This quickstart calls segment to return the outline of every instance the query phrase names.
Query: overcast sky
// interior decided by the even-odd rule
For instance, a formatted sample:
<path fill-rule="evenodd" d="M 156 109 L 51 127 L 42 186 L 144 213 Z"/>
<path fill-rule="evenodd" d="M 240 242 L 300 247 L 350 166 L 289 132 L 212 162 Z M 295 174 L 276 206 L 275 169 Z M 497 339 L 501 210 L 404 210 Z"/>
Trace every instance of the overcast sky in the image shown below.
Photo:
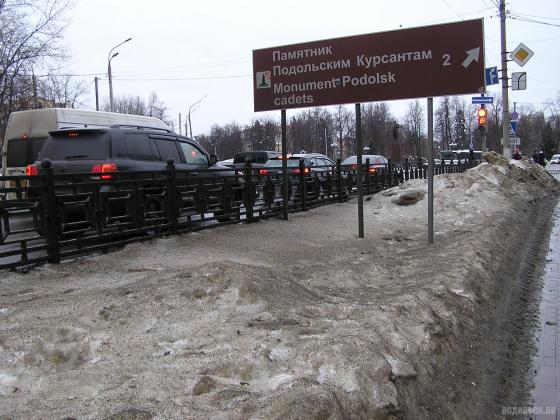
<path fill-rule="evenodd" d="M 113 86 L 114 95 L 138 95 L 145 99 L 154 90 L 166 105 L 178 131 L 178 115 L 185 117 L 191 105 L 205 97 L 191 114 L 194 135 L 207 134 L 213 124 L 223 125 L 234 121 L 243 126 L 259 115 L 253 112 L 252 74 L 252 50 L 296 43 L 479 18 L 484 18 L 486 67 L 500 66 L 500 23 L 495 0 L 392 0 L 348 0 L 342 1 L 286 0 L 277 2 L 232 0 L 182 1 L 159 0 L 76 0 L 75 7 L 67 14 L 71 21 L 65 35 L 74 57 L 68 68 L 72 73 L 89 75 L 82 77 L 91 85 L 81 107 L 95 109 L 93 76 L 98 74 L 101 103 L 108 99 L 107 62 L 109 50 L 131 36 L 131 41 L 118 48 L 119 56 L 112 60 Z M 509 71 L 526 71 L 528 78 L 528 90 L 510 92 L 510 101 L 516 101 L 518 110 L 529 105 L 542 108 L 545 102 L 556 97 L 560 89 L 560 0 L 510 0 L 507 8 L 516 19 L 507 19 L 507 49 L 511 52 L 521 41 L 535 52 L 524 68 L 509 62 Z M 408 101 L 390 101 L 389 106 L 398 119 L 403 116 Z M 490 94 L 500 92 L 496 84 L 488 89 Z M 518 18 L 545 22 L 550 25 L 522 21 Z M 288 110 L 288 117 L 296 113 L 301 110 Z M 271 112 L 273 116 L 279 119 L 279 112 Z M 472 95 L 465 95 L 469 102 Z"/>

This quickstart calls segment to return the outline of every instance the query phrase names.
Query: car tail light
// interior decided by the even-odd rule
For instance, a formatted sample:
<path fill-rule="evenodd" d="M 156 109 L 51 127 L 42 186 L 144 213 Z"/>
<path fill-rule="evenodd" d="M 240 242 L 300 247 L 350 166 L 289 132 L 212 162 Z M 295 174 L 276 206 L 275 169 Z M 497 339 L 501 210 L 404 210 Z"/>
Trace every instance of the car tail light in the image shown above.
<path fill-rule="evenodd" d="M 266 169 L 260 169 L 259 172 L 260 175 L 266 175 L 270 172 Z"/>
<path fill-rule="evenodd" d="M 310 168 L 306 167 L 305 166 L 303 173 L 306 174 L 310 174 L 311 172 Z M 299 174 L 300 173 L 300 169 L 298 168 L 296 168 L 291 171 L 295 174 Z"/>
<path fill-rule="evenodd" d="M 368 173 L 376 173 L 377 171 L 378 170 L 374 167 L 369 167 L 368 171 L 370 172 Z"/>
<path fill-rule="evenodd" d="M 28 165 L 26 168 L 25 172 L 26 176 L 37 176 L 39 173 L 38 167 L 35 165 Z"/>
<path fill-rule="evenodd" d="M 102 164 L 94 165 L 91 172 L 94 173 L 101 173 L 116 172 L 118 169 L 116 163 L 104 163 Z M 108 180 L 112 179 L 112 175 L 102 175 L 101 178 L 103 180 Z"/>

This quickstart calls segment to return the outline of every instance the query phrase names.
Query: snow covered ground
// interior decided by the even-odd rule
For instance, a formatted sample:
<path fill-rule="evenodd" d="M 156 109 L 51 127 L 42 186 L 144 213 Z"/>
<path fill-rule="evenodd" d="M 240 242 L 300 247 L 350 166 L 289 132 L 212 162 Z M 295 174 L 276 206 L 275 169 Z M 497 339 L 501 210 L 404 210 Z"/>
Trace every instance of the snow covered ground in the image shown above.
<path fill-rule="evenodd" d="M 509 302 L 501 298 L 512 286 L 518 258 L 539 215 L 547 216 L 558 194 L 558 183 L 544 169 L 525 161 L 509 164 L 496 155 L 488 155 L 490 161 L 462 174 L 437 175 L 434 182 L 434 210 L 435 244 L 427 245 L 427 183 L 417 179 L 365 200 L 365 239 L 357 238 L 357 200 L 290 215 L 290 221 L 268 220 L 248 225 L 236 225 L 130 245 L 125 248 L 56 265 L 41 266 L 26 273 L 0 271 L 0 412 L 7 418 L 106 418 L 110 419 L 189 418 L 435 418 L 466 418 L 484 406 L 488 368 L 461 362 L 473 359 L 464 347 L 483 346 L 488 340 L 478 334 L 482 325 Z M 403 193 L 417 193 L 419 202 L 405 206 L 395 204 L 397 198 Z"/>

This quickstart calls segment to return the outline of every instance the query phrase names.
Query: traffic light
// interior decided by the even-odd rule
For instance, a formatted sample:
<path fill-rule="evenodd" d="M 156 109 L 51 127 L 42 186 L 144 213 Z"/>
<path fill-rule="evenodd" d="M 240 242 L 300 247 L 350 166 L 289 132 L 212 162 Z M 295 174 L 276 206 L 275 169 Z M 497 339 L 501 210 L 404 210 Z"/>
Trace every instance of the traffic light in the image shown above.
<path fill-rule="evenodd" d="M 482 127 L 483 127 L 486 125 L 487 117 L 487 111 L 483 105 L 478 109 L 477 114 L 478 124 L 479 128 Z"/>
<path fill-rule="evenodd" d="M 399 129 L 400 125 L 395 121 L 394 122 L 392 132 L 393 139 L 396 140 L 398 139 L 399 133 Z"/>

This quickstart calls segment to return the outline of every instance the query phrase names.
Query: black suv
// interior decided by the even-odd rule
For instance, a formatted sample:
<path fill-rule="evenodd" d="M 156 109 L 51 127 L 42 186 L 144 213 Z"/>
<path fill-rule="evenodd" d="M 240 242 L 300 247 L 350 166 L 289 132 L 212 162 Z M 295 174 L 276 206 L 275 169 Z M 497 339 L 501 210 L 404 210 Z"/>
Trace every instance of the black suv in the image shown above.
<path fill-rule="evenodd" d="M 44 174 L 41 162 L 48 159 L 54 174 L 61 174 L 56 178 L 57 191 L 65 195 L 65 199 L 72 201 L 75 194 L 88 193 L 98 191 L 104 193 L 118 193 L 118 186 L 109 182 L 103 184 L 89 181 L 93 179 L 109 180 L 116 179 L 112 172 L 127 173 L 134 172 L 155 174 L 153 180 L 141 188 L 149 188 L 152 196 L 157 196 L 159 187 L 166 185 L 165 180 L 160 183 L 157 178 L 164 179 L 167 164 L 171 159 L 175 165 L 177 178 L 214 178 L 219 186 L 227 178 L 231 178 L 227 185 L 233 190 L 233 199 L 239 201 L 243 199 L 243 178 L 236 175 L 234 170 L 217 163 L 217 156 L 206 152 L 198 143 L 188 138 L 176 134 L 168 130 L 124 125 L 115 125 L 108 128 L 95 128 L 63 129 L 50 132 L 36 162 L 27 168 L 26 174 L 30 176 Z M 205 195 L 202 201 L 220 201 L 220 188 L 214 188 Z M 30 196 L 41 194 L 41 179 L 35 180 L 31 177 L 30 183 L 31 187 Z M 149 199 L 148 208 L 155 211 L 164 207 L 160 199 Z M 221 219 L 226 210 L 218 208 L 208 211 L 214 213 L 216 218 Z M 122 212 L 124 208 L 117 208 L 115 203 L 115 212 Z M 142 182 L 150 177 L 139 176 Z M 212 196 L 214 190 L 218 191 Z"/>
<path fill-rule="evenodd" d="M 186 137 L 178 135 L 167 130 L 119 125 L 106 128 L 63 129 L 51 132 L 37 158 L 37 162 L 28 168 L 27 175 L 39 174 L 42 159 L 49 159 L 55 173 L 70 173 L 132 171 L 154 171 L 165 170 L 168 160 L 172 159 L 178 171 L 195 171 L 201 169 L 229 169 L 229 171 L 208 171 L 208 175 L 224 176 L 233 174 L 230 168 L 217 164 L 217 157 L 209 154 L 196 142 Z"/>

